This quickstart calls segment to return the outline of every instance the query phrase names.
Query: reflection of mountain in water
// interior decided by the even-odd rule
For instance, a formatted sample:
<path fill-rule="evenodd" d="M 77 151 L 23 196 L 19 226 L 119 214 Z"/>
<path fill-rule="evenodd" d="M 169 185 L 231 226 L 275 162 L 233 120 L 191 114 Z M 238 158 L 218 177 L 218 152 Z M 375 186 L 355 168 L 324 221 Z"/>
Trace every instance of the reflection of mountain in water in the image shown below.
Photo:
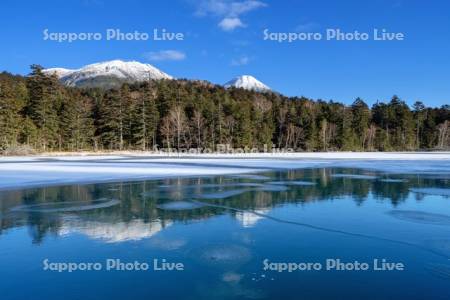
<path fill-rule="evenodd" d="M 221 214 L 230 213 L 245 227 L 255 226 L 263 216 L 272 208 L 290 203 L 304 205 L 317 201 L 338 201 L 345 196 L 351 197 L 358 206 L 369 197 L 373 197 L 380 201 L 389 201 L 393 206 L 397 206 L 409 196 L 411 187 L 445 187 L 449 185 L 449 179 L 414 175 L 391 177 L 386 181 L 386 175 L 352 169 L 310 169 L 265 173 L 259 178 L 232 176 L 225 176 L 193 178 L 180 178 L 127 183 L 78 185 L 0 192 L 0 233 L 11 228 L 27 226 L 34 242 L 41 243 L 49 233 L 57 235 L 79 232 L 92 238 L 112 242 L 136 240 L 152 236 L 175 222 L 185 222 L 204 219 Z M 81 207 L 93 207 L 89 210 L 52 213 L 25 209 L 13 211 L 18 207 L 40 207 L 50 202 L 61 206 L 72 201 L 82 202 Z M 166 209 L 174 201 L 189 201 L 196 200 L 217 205 L 209 206 L 192 205 L 192 209 Z M 95 205 L 97 199 L 117 199 L 121 202 L 111 207 L 99 207 Z M 285 182 L 296 180 L 315 183 L 311 185 L 290 185 Z M 276 182 L 286 183 L 286 189 L 272 189 Z M 413 192 L 414 197 L 419 200 L 427 196 Z M 224 207 L 232 207 L 238 209 L 231 212 Z M 364 176 L 346 176 L 342 174 L 358 175 Z"/>
<path fill-rule="evenodd" d="M 237 220 L 241 223 L 243 227 L 251 227 L 255 226 L 258 221 L 264 218 L 260 215 L 266 214 L 271 210 L 269 209 L 257 209 L 259 210 L 255 210 L 256 214 L 252 212 L 238 212 L 235 216 Z"/>
<path fill-rule="evenodd" d="M 113 243 L 129 241 L 137 241 L 142 239 L 151 237 L 172 224 L 172 222 L 167 222 L 163 224 L 161 221 L 155 221 L 148 223 L 146 223 L 141 220 L 133 220 L 129 222 L 110 223 L 91 221 L 72 220 L 64 222 L 59 232 L 60 235 L 67 235 L 75 233 L 80 233 L 94 239 L 99 239 L 108 243 Z"/>

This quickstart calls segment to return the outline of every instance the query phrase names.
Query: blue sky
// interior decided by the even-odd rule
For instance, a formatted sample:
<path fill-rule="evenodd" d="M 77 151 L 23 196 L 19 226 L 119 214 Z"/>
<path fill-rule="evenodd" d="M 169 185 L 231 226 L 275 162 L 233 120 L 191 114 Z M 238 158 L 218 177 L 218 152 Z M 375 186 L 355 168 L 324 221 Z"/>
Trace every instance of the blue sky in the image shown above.
<path fill-rule="evenodd" d="M 3 0 L 0 5 L 0 70 L 27 75 L 30 64 L 36 63 L 48 67 L 78 68 L 87 64 L 114 59 L 135 60 L 151 64 L 176 77 L 208 80 L 217 83 L 223 83 L 238 75 L 251 74 L 277 91 L 287 95 L 301 95 L 316 99 L 333 100 L 351 103 L 357 96 L 372 104 L 378 100 L 389 100 L 394 93 L 411 104 L 419 99 L 431 107 L 450 103 L 450 1 L 392 0 L 356 1 L 351 0 L 331 1 L 281 0 L 277 1 L 237 0 L 119 1 L 96 0 L 36 1 L 19 1 Z M 404 41 L 295 41 L 291 43 L 264 40 L 263 30 L 267 29 L 271 32 L 318 32 L 323 34 L 327 28 L 338 28 L 345 32 L 355 31 L 372 33 L 374 28 L 404 33 Z M 47 28 L 51 32 L 104 32 L 109 28 L 116 28 L 124 32 L 136 31 L 151 33 L 155 29 L 184 33 L 183 41 L 85 41 L 66 42 L 44 41 L 42 31 Z"/>

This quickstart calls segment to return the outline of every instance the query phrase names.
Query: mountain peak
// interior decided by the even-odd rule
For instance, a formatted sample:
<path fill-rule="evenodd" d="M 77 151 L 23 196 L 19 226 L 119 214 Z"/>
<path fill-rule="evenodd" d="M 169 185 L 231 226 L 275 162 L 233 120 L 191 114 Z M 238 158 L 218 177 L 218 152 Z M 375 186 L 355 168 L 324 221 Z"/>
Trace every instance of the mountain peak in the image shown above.
<path fill-rule="evenodd" d="M 104 87 L 108 88 L 112 87 L 116 87 L 126 82 L 131 83 L 145 81 L 153 79 L 172 79 L 172 77 L 149 64 L 145 64 L 135 61 L 111 60 L 87 65 L 79 69 L 72 70 L 61 68 L 52 68 L 44 70 L 45 73 L 50 74 L 54 74 L 59 77 L 60 81 L 67 86 L 88 87 Z"/>
<path fill-rule="evenodd" d="M 236 77 L 223 85 L 226 88 L 234 87 L 237 88 L 242 88 L 247 90 L 251 90 L 260 92 L 269 91 L 272 89 L 254 77 L 250 75 L 243 75 Z"/>

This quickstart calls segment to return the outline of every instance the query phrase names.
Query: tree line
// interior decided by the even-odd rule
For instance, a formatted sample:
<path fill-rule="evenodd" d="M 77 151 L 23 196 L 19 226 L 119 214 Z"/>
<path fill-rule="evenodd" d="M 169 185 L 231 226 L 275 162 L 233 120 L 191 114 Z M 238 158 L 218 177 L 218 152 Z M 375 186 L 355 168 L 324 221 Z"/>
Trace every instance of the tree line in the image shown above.
<path fill-rule="evenodd" d="M 30 74 L 24 77 L 0 72 L 0 151 L 13 147 L 24 145 L 39 151 L 124 150 L 150 150 L 160 147 L 175 149 L 197 148 L 217 149 L 218 145 L 240 148 L 264 149 L 264 147 L 289 148 L 299 151 L 400 151 L 450 149 L 450 105 L 444 105 L 439 108 L 427 107 L 418 100 L 411 108 L 396 95 L 388 102 L 377 102 L 371 108 L 359 97 L 350 106 L 333 101 L 313 100 L 303 97 L 288 97 L 272 92 L 263 93 L 239 89 L 228 89 L 203 81 L 181 80 L 162 80 L 123 85 L 119 88 L 106 90 L 93 88 L 87 89 L 72 88 L 61 85 L 56 77 L 45 75 L 39 65 L 32 65 Z"/>

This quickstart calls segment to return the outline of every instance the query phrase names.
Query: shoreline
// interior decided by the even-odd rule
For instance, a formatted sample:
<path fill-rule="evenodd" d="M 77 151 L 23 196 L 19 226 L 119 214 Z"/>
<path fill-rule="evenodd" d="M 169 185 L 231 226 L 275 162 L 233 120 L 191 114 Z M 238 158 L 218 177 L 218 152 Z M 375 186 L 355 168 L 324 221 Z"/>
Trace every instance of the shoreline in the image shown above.
<path fill-rule="evenodd" d="M 75 158 L 80 157 L 106 157 L 110 158 L 115 156 L 120 157 L 128 156 L 135 157 L 162 158 L 180 158 L 178 157 L 187 158 L 314 158 L 337 159 L 402 159 L 406 160 L 417 159 L 450 159 L 450 151 L 422 151 L 364 152 L 341 151 L 319 152 L 295 152 L 275 153 L 269 152 L 247 153 L 222 153 L 218 152 L 212 153 L 198 153 L 176 152 L 164 152 L 125 150 L 127 151 L 94 151 L 64 152 L 45 152 L 27 155 L 0 155 L 0 163 L 11 158 L 38 158 L 71 157 Z"/>
<path fill-rule="evenodd" d="M 371 172 L 382 172 L 390 174 L 436 174 L 450 177 L 450 152 L 328 152 L 276 154 L 259 153 L 234 155 L 230 154 L 182 154 L 175 156 L 162 156 L 158 154 L 124 152 L 107 154 L 102 152 L 95 155 L 84 153 L 77 155 L 60 155 L 16 156 L 0 157 L 0 191 L 49 186 L 79 184 L 152 180 L 177 177 L 192 177 L 229 175 L 253 173 L 281 170 L 289 170 L 311 168 L 354 168 Z"/>

